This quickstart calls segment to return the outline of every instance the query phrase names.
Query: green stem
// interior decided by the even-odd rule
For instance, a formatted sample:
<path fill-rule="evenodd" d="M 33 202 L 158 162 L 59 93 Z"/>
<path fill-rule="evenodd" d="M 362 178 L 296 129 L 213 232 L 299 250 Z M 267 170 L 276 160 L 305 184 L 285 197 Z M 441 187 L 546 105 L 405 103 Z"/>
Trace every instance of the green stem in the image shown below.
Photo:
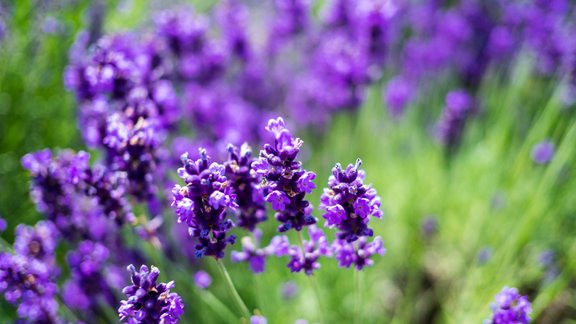
<path fill-rule="evenodd" d="M 236 322 L 236 316 L 231 312 L 229 308 L 225 305 L 209 291 L 205 290 L 206 291 L 198 291 L 200 298 L 216 312 L 225 322 L 230 323 Z"/>
<path fill-rule="evenodd" d="M 321 299 L 319 289 L 315 279 L 312 275 L 306 275 L 314 292 L 317 302 L 318 307 L 320 311 L 321 322 L 322 322 L 326 323 L 324 309 Z M 302 252 L 304 255 L 305 251 L 304 242 L 300 231 L 297 231 L 297 234 Z"/>
<path fill-rule="evenodd" d="M 354 321 L 356 323 L 362 323 L 361 316 L 362 318 L 361 307 L 362 303 L 361 284 L 361 271 L 354 269 L 355 275 L 355 291 L 356 295 L 355 302 L 355 316 L 356 314 Z"/>
<path fill-rule="evenodd" d="M 251 317 L 251 313 L 246 305 L 243 301 L 236 289 L 222 261 L 223 260 L 218 259 L 217 262 L 218 268 L 225 280 L 226 285 L 229 292 L 231 296 L 234 300 L 242 314 L 242 316 L 248 319 Z"/>

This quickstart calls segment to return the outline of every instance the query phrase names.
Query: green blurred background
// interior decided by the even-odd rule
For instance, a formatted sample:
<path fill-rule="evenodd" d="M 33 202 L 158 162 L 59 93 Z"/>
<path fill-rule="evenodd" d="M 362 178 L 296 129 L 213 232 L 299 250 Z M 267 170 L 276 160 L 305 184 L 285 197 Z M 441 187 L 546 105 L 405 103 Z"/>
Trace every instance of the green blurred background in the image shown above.
<path fill-rule="evenodd" d="M 388 118 L 381 96 L 382 83 L 371 88 L 367 102 L 357 115 L 337 115 L 324 135 L 299 134 L 305 141 L 309 156 L 305 167 L 318 173 L 317 187 L 324 187 L 333 165 L 352 163 L 359 157 L 363 159 L 368 181 L 373 183 L 380 195 L 386 216 L 381 222 L 374 221 L 375 232 L 383 237 L 388 254 L 377 258 L 375 266 L 363 272 L 363 322 L 421 323 L 433 318 L 442 323 L 477 323 L 489 316 L 492 298 L 504 286 L 516 286 L 533 301 L 535 321 L 545 323 L 576 323 L 576 176 L 576 117 L 573 108 L 565 108 L 561 98 L 561 85 L 556 81 L 534 77 L 529 59 L 519 59 L 509 78 L 501 78 L 497 71 L 488 74 L 478 94 L 482 102 L 482 113 L 470 123 L 459 151 L 449 158 L 430 134 L 431 123 L 439 114 L 449 84 L 436 87 L 429 97 L 413 104 L 400 122 Z M 91 1 L 19 1 L 3 5 L 0 14 L 6 25 L 0 48 L 0 215 L 8 220 L 9 228 L 2 236 L 11 243 L 14 228 L 18 223 L 32 224 L 40 218 L 28 196 L 28 179 L 18 160 L 26 153 L 44 148 L 84 148 L 77 128 L 74 97 L 64 89 L 62 77 L 69 49 L 77 32 L 87 26 Z M 274 323 L 292 323 L 297 319 L 318 320 L 320 316 L 310 284 L 302 274 L 290 274 L 283 260 L 271 260 L 267 273 L 254 277 L 244 264 L 230 265 L 229 270 L 241 294 L 251 307 L 258 308 Z M 354 271 L 338 269 L 335 260 L 324 260 L 316 278 L 328 322 L 351 322 L 354 317 Z M 229 303 L 221 284 L 216 283 L 212 295 L 188 291 L 190 274 L 178 269 L 166 269 L 162 279 L 174 278 L 187 304 L 186 317 L 208 323 L 228 321 L 210 300 L 214 295 Z M 164 3 L 144 3 L 137 1 L 111 1 L 99 3 L 105 7 L 104 31 L 129 30 L 147 21 L 148 13 Z M 556 144 L 557 154 L 548 166 L 535 165 L 529 156 L 533 145 L 545 139 L 550 139 Z M 549 279 L 538 257 L 549 249 L 556 253 L 558 274 Z M 300 286 L 299 296 L 290 300 L 282 299 L 279 288 L 289 278 Z M 430 215 L 438 220 L 438 233 L 429 239 L 422 235 L 422 222 Z M 320 193 L 318 189 L 311 201 L 317 207 Z M 209 7 L 209 2 L 197 0 L 200 9 Z M 216 279 L 215 267 L 209 261 L 207 267 Z M 265 228 L 270 233 L 276 225 L 269 221 Z"/>

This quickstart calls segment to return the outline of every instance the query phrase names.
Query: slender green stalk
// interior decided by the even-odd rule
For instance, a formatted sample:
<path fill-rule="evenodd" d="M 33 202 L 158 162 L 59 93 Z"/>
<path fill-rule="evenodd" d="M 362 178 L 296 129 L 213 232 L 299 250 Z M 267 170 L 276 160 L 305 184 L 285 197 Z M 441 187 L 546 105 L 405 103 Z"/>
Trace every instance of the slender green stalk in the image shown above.
<path fill-rule="evenodd" d="M 361 308 L 362 302 L 361 275 L 361 271 L 360 271 L 356 269 L 352 269 L 354 270 L 355 282 L 355 315 L 354 322 L 358 324 L 358 323 L 362 323 L 362 319 L 361 321 L 362 315 Z"/>
<path fill-rule="evenodd" d="M 315 296 L 317 300 L 317 304 L 320 311 L 321 322 L 322 322 L 326 323 L 326 319 L 323 304 L 322 305 L 319 289 L 316 281 L 313 275 L 306 275 L 314 292 Z M 305 253 L 304 243 L 303 240 L 302 235 L 300 231 L 297 231 L 297 235 L 299 240 L 300 246 L 302 250 L 302 253 Z"/>
<path fill-rule="evenodd" d="M 229 323 L 232 323 L 237 321 L 236 317 L 229 308 L 225 305 L 215 296 L 211 292 L 207 290 L 200 290 L 196 293 L 198 293 L 201 299 L 215 311 L 218 315 L 222 317 L 223 320 Z"/>
<path fill-rule="evenodd" d="M 243 301 L 236 289 L 232 281 L 230 276 L 225 267 L 222 260 L 218 259 L 217 262 L 218 268 L 223 276 L 228 290 L 232 298 L 236 303 L 238 308 L 241 312 L 243 317 L 249 320 L 251 313 L 246 305 Z"/>

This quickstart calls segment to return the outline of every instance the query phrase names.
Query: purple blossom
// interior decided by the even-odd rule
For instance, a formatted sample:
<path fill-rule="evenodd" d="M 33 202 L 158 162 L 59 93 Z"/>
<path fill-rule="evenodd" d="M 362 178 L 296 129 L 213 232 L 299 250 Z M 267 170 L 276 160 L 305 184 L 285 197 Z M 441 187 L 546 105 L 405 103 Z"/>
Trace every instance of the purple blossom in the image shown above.
<path fill-rule="evenodd" d="M 210 158 L 204 149 L 199 149 L 200 158 L 195 161 L 189 158 L 188 153 L 183 154 L 181 158 L 183 167 L 178 169 L 178 176 L 186 182 L 186 186 L 175 185 L 172 191 L 173 195 L 172 205 L 178 217 L 178 222 L 184 222 L 189 228 L 190 235 L 198 240 L 196 247 L 197 258 L 206 255 L 213 256 L 218 259 L 223 258 L 226 246 L 235 242 L 235 235 L 227 236 L 227 232 L 234 226 L 233 221 L 227 218 L 227 211 L 234 211 L 238 206 L 235 201 L 235 197 L 225 175 L 225 166 L 214 162 L 209 164 Z"/>
<path fill-rule="evenodd" d="M 532 158 L 535 163 L 540 164 L 545 164 L 549 163 L 552 159 L 555 153 L 555 148 L 554 144 L 550 141 L 544 141 L 535 145 L 532 150 Z"/>
<path fill-rule="evenodd" d="M 446 97 L 446 104 L 440 120 L 437 127 L 437 135 L 439 139 L 445 146 L 448 150 L 452 150 L 456 148 L 460 141 L 467 121 L 475 109 L 474 99 L 466 92 L 462 90 L 456 90 L 448 93 Z"/>
<path fill-rule="evenodd" d="M 320 209 L 325 211 L 323 217 L 327 220 L 325 225 L 329 227 L 338 229 L 337 238 L 351 242 L 355 241 L 360 237 L 373 235 L 373 230 L 368 227 L 370 217 L 382 218 L 382 212 L 380 209 L 380 198 L 376 195 L 376 191 L 369 185 L 364 185 L 365 172 L 359 169 L 362 160 L 358 159 L 355 165 L 350 164 L 344 171 L 339 163 L 332 170 L 332 174 L 329 179 L 328 185 L 321 197 Z"/>
<path fill-rule="evenodd" d="M 234 212 L 238 221 L 237 226 L 245 228 L 250 231 L 254 231 L 257 224 L 266 220 L 267 218 L 263 192 L 259 185 L 260 181 L 259 175 L 253 171 L 252 163 L 255 162 L 250 148 L 247 144 L 243 144 L 238 153 L 238 149 L 232 145 L 228 146 L 229 157 L 227 162 L 225 162 L 226 172 L 226 176 L 236 195 L 236 201 L 239 208 Z"/>
<path fill-rule="evenodd" d="M 295 297 L 298 293 L 298 285 L 293 281 L 286 281 L 282 286 L 281 292 L 282 298 L 287 299 L 291 299 Z"/>
<path fill-rule="evenodd" d="M 493 313 L 490 323 L 495 324 L 505 324 L 528 323 L 530 322 L 530 314 L 532 311 L 531 304 L 526 296 L 521 296 L 516 288 L 512 288 L 504 287 L 502 291 L 496 295 L 495 300 L 496 302 L 491 304 L 491 308 Z"/>
<path fill-rule="evenodd" d="M 16 238 L 14 244 L 14 249 L 17 254 L 42 261 L 49 266 L 54 266 L 55 262 L 55 250 L 57 245 L 58 233 L 56 228 L 52 222 L 48 221 L 40 221 L 33 227 L 27 226 L 23 224 L 19 224 L 16 229 Z"/>
<path fill-rule="evenodd" d="M 303 142 L 298 138 L 293 138 L 290 132 L 285 126 L 283 119 L 279 118 L 270 120 L 266 128 L 274 137 L 274 144 L 265 144 L 263 150 L 261 150 L 259 159 L 252 164 L 255 171 L 263 177 L 262 187 L 267 194 L 266 201 L 272 203 L 272 207 L 276 212 L 276 219 L 282 223 L 278 229 L 281 233 L 293 228 L 299 232 L 305 226 L 315 224 L 316 220 L 311 214 L 312 208 L 305 198 L 306 192 L 299 183 L 299 179 L 304 178 L 305 190 L 311 188 L 312 173 L 303 169 L 300 162 L 295 160 Z"/>
<path fill-rule="evenodd" d="M 26 319 L 32 322 L 58 322 L 58 304 L 56 300 L 57 288 L 55 274 L 56 272 L 53 267 L 36 258 L 19 254 L 11 254 L 0 251 L 0 292 L 9 303 L 18 305 L 17 313 L 20 318 Z"/>
<path fill-rule="evenodd" d="M 133 265 L 129 265 L 128 270 L 131 274 L 132 285 L 126 286 L 122 291 L 128 299 L 122 300 L 118 312 L 121 321 L 131 323 L 162 323 L 164 324 L 177 323 L 184 311 L 184 305 L 180 296 L 170 291 L 174 286 L 174 280 L 167 283 L 157 283 L 160 272 L 156 267 L 152 266 L 150 271 L 146 265 L 142 265 L 138 273 Z"/>
<path fill-rule="evenodd" d="M 340 267 L 344 267 L 348 268 L 353 265 L 359 271 L 363 269 L 364 267 L 373 265 L 372 257 L 377 254 L 380 255 L 384 255 L 386 251 L 384 247 L 381 238 L 377 235 L 372 242 L 368 242 L 368 237 L 362 237 L 354 242 L 348 242 L 344 240 L 335 240 L 331 247 Z"/>
<path fill-rule="evenodd" d="M 7 223 L 5 219 L 1 217 L 0 218 L 0 233 L 1 233 L 6 230 L 7 226 Z"/>
<path fill-rule="evenodd" d="M 194 282 L 197 287 L 201 289 L 206 289 L 211 285 L 212 281 L 211 277 L 207 272 L 200 270 L 194 274 Z"/>
<path fill-rule="evenodd" d="M 250 324 L 266 324 L 268 323 L 266 318 L 260 315 L 252 315 L 250 319 Z"/>
<path fill-rule="evenodd" d="M 260 273 L 264 272 L 266 263 L 267 249 L 258 248 L 262 233 L 258 230 L 253 231 L 255 242 L 248 236 L 242 238 L 241 242 L 243 250 L 241 252 L 233 251 L 231 254 L 231 258 L 232 262 L 248 262 L 252 271 L 255 273 Z"/>
<path fill-rule="evenodd" d="M 297 272 L 304 271 L 306 275 L 312 275 L 314 271 L 320 268 L 320 264 L 317 260 L 322 256 L 332 257 L 332 251 L 322 230 L 319 229 L 314 225 L 308 227 L 308 231 L 310 238 L 309 242 L 305 240 L 302 242 L 303 248 L 295 245 L 290 246 L 289 255 L 291 259 L 287 265 L 291 272 Z"/>
<path fill-rule="evenodd" d="M 114 287 L 108 277 L 109 271 L 108 263 L 110 255 L 108 248 L 101 244 L 91 241 L 81 241 L 76 250 L 68 253 L 67 257 L 71 272 L 71 277 L 65 285 L 64 297 L 64 301 L 70 308 L 84 310 L 88 309 L 97 314 L 99 306 L 99 299 L 102 299 L 112 306 L 116 304 L 117 300 L 114 294 Z"/>

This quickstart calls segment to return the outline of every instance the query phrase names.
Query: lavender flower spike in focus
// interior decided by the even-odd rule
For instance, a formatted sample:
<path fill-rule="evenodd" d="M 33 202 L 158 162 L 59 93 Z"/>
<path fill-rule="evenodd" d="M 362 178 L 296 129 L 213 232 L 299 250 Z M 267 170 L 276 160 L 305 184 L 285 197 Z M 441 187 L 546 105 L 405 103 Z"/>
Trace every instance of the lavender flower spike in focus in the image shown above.
<path fill-rule="evenodd" d="M 169 292 L 174 286 L 174 280 L 167 283 L 156 283 L 160 272 L 154 265 L 150 271 L 147 266 L 142 265 L 138 273 L 133 265 L 129 265 L 127 269 L 131 272 L 132 285 L 128 286 L 123 289 L 123 293 L 127 296 L 127 300 L 122 300 L 121 305 L 118 311 L 121 321 L 131 323 L 160 323 L 165 324 L 174 323 L 178 323 L 180 317 L 184 311 L 184 306 L 179 294 Z"/>
<path fill-rule="evenodd" d="M 211 255 L 218 259 L 223 258 L 226 246 L 235 242 L 235 235 L 227 236 L 227 232 L 234 226 L 233 222 L 227 218 L 227 210 L 235 210 L 238 206 L 235 201 L 235 196 L 232 192 L 225 175 L 225 167 L 217 163 L 208 164 L 210 159 L 205 149 L 199 149 L 200 159 L 195 161 L 189 158 L 187 153 L 183 154 L 181 158 L 184 167 L 178 169 L 178 174 L 185 182 L 186 186 L 175 185 L 172 191 L 174 196 L 172 204 L 177 214 L 179 223 L 185 222 L 189 227 L 190 236 L 197 238 L 199 243 L 196 247 L 196 256 L 201 257 L 205 255 Z"/>
<path fill-rule="evenodd" d="M 305 197 L 306 193 L 311 193 L 315 186 L 312 181 L 317 175 L 302 168 L 302 162 L 295 160 L 303 143 L 299 138 L 294 138 L 285 126 L 283 119 L 279 118 L 269 120 L 266 130 L 274 135 L 274 144 L 265 144 L 263 150 L 261 150 L 259 159 L 252 164 L 253 169 L 263 177 L 261 185 L 266 194 L 265 200 L 271 204 L 276 213 L 275 218 L 283 224 L 278 227 L 279 232 L 284 232 L 293 228 L 299 232 L 305 226 L 314 224 L 318 221 L 311 215 L 312 207 Z"/>
<path fill-rule="evenodd" d="M 529 314 L 532 312 L 531 304 L 526 296 L 521 296 L 516 288 L 504 287 L 502 291 L 495 296 L 496 302 L 491 305 L 493 314 L 491 320 L 486 321 L 486 323 L 493 324 L 526 324 L 530 322 Z"/>
<path fill-rule="evenodd" d="M 328 181 L 329 188 L 325 189 L 321 197 L 320 209 L 326 210 L 323 216 L 326 220 L 326 226 L 338 229 L 337 238 L 349 242 L 354 242 L 360 237 L 373 236 L 373 230 L 368 227 L 370 217 L 381 218 L 383 213 L 380 209 L 380 199 L 376 194 L 376 190 L 364 184 L 365 172 L 359 169 L 362 163 L 359 158 L 355 165 L 349 164 L 347 168 L 343 170 L 340 164 L 336 164 Z"/>
<path fill-rule="evenodd" d="M 258 185 L 260 181 L 257 173 L 252 170 L 252 164 L 255 160 L 252 156 L 252 152 L 250 148 L 246 143 L 242 145 L 239 152 L 237 148 L 231 144 L 228 146 L 229 158 L 225 165 L 226 177 L 228 178 L 236 196 L 236 200 L 239 207 L 235 212 L 238 220 L 237 226 L 245 228 L 250 231 L 254 231 L 257 224 L 267 219 L 263 191 Z"/>

